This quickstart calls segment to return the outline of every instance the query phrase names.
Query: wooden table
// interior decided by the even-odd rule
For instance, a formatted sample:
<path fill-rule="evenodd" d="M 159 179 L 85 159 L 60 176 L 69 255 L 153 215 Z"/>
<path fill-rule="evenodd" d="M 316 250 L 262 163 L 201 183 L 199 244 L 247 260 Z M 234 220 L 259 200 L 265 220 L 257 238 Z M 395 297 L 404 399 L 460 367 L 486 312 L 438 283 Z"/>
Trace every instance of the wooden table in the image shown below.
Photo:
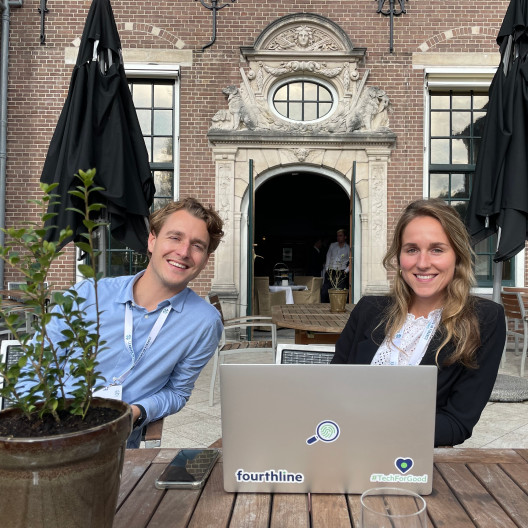
<path fill-rule="evenodd" d="M 224 492 L 221 459 L 216 465 L 203 490 L 157 490 L 153 483 L 166 464 L 178 453 L 177 449 L 140 449 L 127 451 L 114 528 L 174 527 L 215 528 L 263 527 L 280 528 L 302 527 L 323 528 L 334 527 L 345 528 L 359 527 L 360 495 L 318 494 L 309 496 L 304 494 L 240 494 Z M 429 519 L 428 527 L 463 528 L 469 527 L 490 528 L 528 527 L 528 449 L 436 449 L 434 459 L 433 493 L 425 497 Z"/>
<path fill-rule="evenodd" d="M 272 322 L 280 326 L 295 329 L 295 343 L 300 344 L 332 344 L 336 342 L 349 318 L 350 313 L 354 306 L 353 304 L 347 304 L 344 313 L 330 313 L 330 303 L 316 303 L 318 304 L 290 305 L 278 305 L 272 306 Z"/>

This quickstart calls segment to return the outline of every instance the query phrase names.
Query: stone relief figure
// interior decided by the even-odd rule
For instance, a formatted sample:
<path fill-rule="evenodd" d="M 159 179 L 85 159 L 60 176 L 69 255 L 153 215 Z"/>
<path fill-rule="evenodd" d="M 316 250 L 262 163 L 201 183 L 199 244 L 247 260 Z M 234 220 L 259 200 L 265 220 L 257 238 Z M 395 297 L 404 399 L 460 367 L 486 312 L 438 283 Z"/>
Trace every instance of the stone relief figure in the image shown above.
<path fill-rule="evenodd" d="M 359 131 L 372 131 L 384 128 L 388 128 L 388 112 L 390 101 L 385 91 L 377 87 L 367 87 L 364 90 L 356 106 L 346 115 L 346 129 L 348 132 Z"/>
<path fill-rule="evenodd" d="M 250 130 L 255 130 L 258 126 L 258 111 L 250 104 L 244 98 L 240 89 L 232 85 L 221 90 L 227 97 L 229 111 L 223 110 L 218 111 L 212 119 L 213 123 L 212 128 L 237 130 L 241 128 L 246 128 Z"/>
<path fill-rule="evenodd" d="M 295 40 L 297 44 L 300 48 L 305 48 L 308 46 L 313 44 L 314 39 L 313 30 L 307 26 L 304 25 L 299 27 L 295 28 Z"/>
<path fill-rule="evenodd" d="M 311 51 L 316 51 L 329 50 L 334 51 L 342 48 L 337 41 L 329 34 L 317 28 L 304 25 L 293 28 L 289 28 L 275 37 L 268 46 L 269 50 L 277 51 L 288 50 Z"/>

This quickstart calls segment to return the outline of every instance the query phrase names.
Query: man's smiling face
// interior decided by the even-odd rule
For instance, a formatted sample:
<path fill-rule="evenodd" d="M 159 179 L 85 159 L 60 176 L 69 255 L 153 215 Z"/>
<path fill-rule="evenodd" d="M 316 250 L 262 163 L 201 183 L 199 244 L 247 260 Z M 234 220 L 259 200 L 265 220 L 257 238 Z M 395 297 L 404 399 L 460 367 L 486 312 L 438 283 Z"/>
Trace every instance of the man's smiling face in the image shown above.
<path fill-rule="evenodd" d="M 209 258 L 208 249 L 210 240 L 206 223 L 183 209 L 170 215 L 166 220 L 158 235 L 151 233 L 148 240 L 148 248 L 152 255 L 149 265 L 160 286 L 173 296 L 183 290 L 201 271 L 207 263 Z"/>

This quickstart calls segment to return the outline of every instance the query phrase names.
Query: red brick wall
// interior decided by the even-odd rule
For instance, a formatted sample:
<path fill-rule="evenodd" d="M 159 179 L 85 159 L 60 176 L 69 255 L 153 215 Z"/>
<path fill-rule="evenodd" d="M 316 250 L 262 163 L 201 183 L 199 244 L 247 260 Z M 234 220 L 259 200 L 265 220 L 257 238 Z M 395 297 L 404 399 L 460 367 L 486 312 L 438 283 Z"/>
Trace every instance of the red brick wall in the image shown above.
<path fill-rule="evenodd" d="M 367 83 L 385 89 L 392 101 L 391 128 L 398 136 L 397 145 L 391 157 L 388 176 L 388 212 L 389 236 L 396 216 L 410 199 L 422 196 L 423 138 L 423 70 L 412 70 L 411 53 L 421 51 L 420 45 L 427 43 L 431 52 L 494 52 L 498 50 L 494 41 L 509 1 L 444 0 L 437 2 L 413 0 L 407 4 L 407 14 L 394 20 L 394 54 L 389 54 L 389 19 L 376 13 L 377 3 L 372 0 L 317 0 L 259 1 L 241 0 L 218 12 L 217 42 L 203 53 L 200 48 L 211 40 L 213 15 L 198 2 L 187 0 L 148 2 L 121 0 L 112 4 L 124 48 L 173 48 L 180 38 L 193 53 L 193 67 L 183 67 L 181 74 L 181 123 L 180 191 L 182 196 L 193 195 L 207 203 L 214 203 L 214 166 L 206 135 L 211 118 L 218 109 L 228 107 L 221 91 L 227 85 L 240 83 L 240 46 L 251 46 L 267 25 L 284 15 L 301 12 L 315 13 L 329 18 L 343 28 L 357 47 L 367 48 L 366 65 L 372 71 Z M 12 225 L 16 218 L 30 218 L 36 213 L 25 201 L 38 193 L 38 182 L 47 148 L 67 91 L 72 67 L 64 65 L 64 49 L 81 36 L 90 1 L 50 1 L 46 22 L 46 46 L 39 46 L 39 0 L 25 0 L 23 8 L 11 8 L 6 224 Z M 73 261 L 69 254 L 52 278 L 62 288 L 73 279 Z M 212 262 L 193 286 L 203 295 L 210 286 L 213 271 Z M 135 31 L 123 30 L 126 22 L 136 22 Z M 471 27 L 481 27 L 481 34 L 472 34 Z M 453 38 L 446 39 L 444 31 L 453 31 Z M 152 28 L 161 28 L 159 35 L 152 35 Z"/>

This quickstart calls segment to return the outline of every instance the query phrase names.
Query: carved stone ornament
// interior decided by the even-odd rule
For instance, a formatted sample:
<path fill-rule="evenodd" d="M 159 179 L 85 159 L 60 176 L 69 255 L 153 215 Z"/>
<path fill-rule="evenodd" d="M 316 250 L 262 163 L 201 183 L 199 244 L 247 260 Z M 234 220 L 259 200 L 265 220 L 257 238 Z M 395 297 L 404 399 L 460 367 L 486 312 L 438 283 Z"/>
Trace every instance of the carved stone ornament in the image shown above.
<path fill-rule="evenodd" d="M 240 68 L 241 84 L 228 86 L 222 90 L 227 99 L 227 109 L 219 109 L 212 118 L 210 135 L 216 132 L 247 133 L 259 133 L 317 135 L 335 135 L 359 132 L 389 132 L 390 99 L 382 88 L 366 85 L 369 70 L 365 70 L 361 76 L 358 66 L 363 61 L 366 49 L 354 47 L 345 32 L 333 22 L 321 16 L 310 14 L 297 14 L 284 17 L 269 25 L 257 39 L 253 47 L 240 49 L 250 64 L 245 68 Z M 336 102 L 327 116 L 314 121 L 296 121 L 283 117 L 273 107 L 273 96 L 278 83 L 287 83 L 290 79 L 317 82 L 330 87 Z"/>

